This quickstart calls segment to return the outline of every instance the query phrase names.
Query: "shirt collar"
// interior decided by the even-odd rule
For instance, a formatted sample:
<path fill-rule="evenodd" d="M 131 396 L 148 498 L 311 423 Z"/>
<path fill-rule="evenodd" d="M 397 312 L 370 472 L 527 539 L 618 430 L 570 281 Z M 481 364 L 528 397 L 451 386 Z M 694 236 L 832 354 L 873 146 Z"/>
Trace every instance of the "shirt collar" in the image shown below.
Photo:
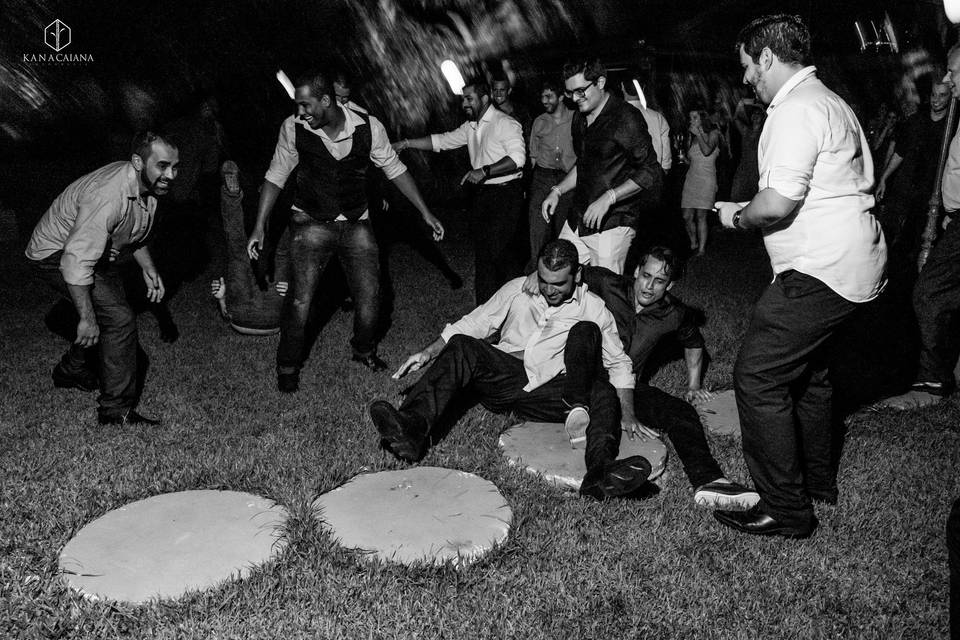
<path fill-rule="evenodd" d="M 801 83 L 816 74 L 816 66 L 808 66 L 801 69 L 788 79 L 776 94 L 767 109 L 768 113 L 776 107 L 779 103 L 783 101 L 792 90 Z"/>
<path fill-rule="evenodd" d="M 145 203 L 150 194 L 146 193 L 141 194 L 141 186 L 139 177 L 139 173 L 132 162 L 128 162 L 124 185 L 124 195 L 126 199 L 135 200 L 143 199 Z"/>
<path fill-rule="evenodd" d="M 674 306 L 674 299 L 670 293 L 666 292 L 662 298 L 653 304 L 641 309 L 636 303 L 634 295 L 631 287 L 631 299 L 634 305 L 634 311 L 635 315 L 643 315 L 648 317 L 662 315 Z"/>
<path fill-rule="evenodd" d="M 316 130 L 319 135 L 334 143 L 341 142 L 351 138 L 356 128 L 364 123 L 363 118 L 355 112 L 341 104 L 337 103 L 338 108 L 341 110 L 345 118 L 344 127 L 337 139 L 331 139 L 323 129 L 322 127 Z"/>

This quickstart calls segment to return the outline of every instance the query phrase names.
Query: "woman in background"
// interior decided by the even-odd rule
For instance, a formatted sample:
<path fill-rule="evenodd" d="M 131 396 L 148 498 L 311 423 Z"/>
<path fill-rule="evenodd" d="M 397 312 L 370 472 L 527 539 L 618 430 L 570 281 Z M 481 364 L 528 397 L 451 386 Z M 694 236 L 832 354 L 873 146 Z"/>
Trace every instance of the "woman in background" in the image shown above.
<path fill-rule="evenodd" d="M 716 164 L 719 153 L 719 133 L 704 110 L 689 110 L 688 129 L 691 137 L 688 152 L 689 166 L 684 183 L 681 200 L 681 206 L 684 223 L 690 242 L 690 249 L 700 256 L 704 255 L 708 236 L 708 214 L 713 208 L 717 192 L 717 179 Z"/>

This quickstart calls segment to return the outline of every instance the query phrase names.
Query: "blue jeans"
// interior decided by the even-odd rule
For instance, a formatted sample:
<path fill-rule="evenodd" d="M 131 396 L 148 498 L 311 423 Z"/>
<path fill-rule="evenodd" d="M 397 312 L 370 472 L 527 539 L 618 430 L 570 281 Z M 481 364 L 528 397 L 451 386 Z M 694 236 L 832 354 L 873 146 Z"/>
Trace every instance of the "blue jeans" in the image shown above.
<path fill-rule="evenodd" d="M 379 270 L 378 247 L 369 221 L 321 222 L 300 211 L 294 211 L 290 221 L 291 240 L 290 249 L 290 286 L 281 316 L 277 364 L 279 373 L 291 373 L 299 370 L 308 353 L 305 335 L 318 282 L 331 256 L 337 255 L 343 267 L 350 292 L 355 302 L 354 334 L 350 344 L 356 356 L 367 356 L 376 352 L 376 332 L 379 313 Z"/>

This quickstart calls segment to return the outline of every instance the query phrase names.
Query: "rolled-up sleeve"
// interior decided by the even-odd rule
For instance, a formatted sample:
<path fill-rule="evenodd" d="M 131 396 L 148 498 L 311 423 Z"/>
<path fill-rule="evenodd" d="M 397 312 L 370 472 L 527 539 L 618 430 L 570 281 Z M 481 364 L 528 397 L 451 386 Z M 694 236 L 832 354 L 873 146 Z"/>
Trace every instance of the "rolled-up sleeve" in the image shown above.
<path fill-rule="evenodd" d="M 624 352 L 613 315 L 604 307 L 598 319 L 602 338 L 602 357 L 604 365 L 609 375 L 610 382 L 616 389 L 631 389 L 635 387 L 635 379 L 633 375 L 631 359 Z"/>
<path fill-rule="evenodd" d="M 813 109 L 788 104 L 777 107 L 786 111 L 776 113 L 777 123 L 789 123 L 789 126 L 777 126 L 776 131 L 776 143 L 767 146 L 761 159 L 760 172 L 760 189 L 772 188 L 781 196 L 790 200 L 800 201 L 806 196 L 822 142 L 820 137 L 828 125 L 820 114 Z"/>
<path fill-rule="evenodd" d="M 659 142 L 662 155 L 660 161 L 661 166 L 665 172 L 670 170 L 673 162 L 672 157 L 672 150 L 670 138 L 670 129 L 668 123 L 663 115 L 658 113 L 657 116 Z"/>
<path fill-rule="evenodd" d="M 66 240 L 60 262 L 60 268 L 64 281 L 70 285 L 87 286 L 93 284 L 94 279 L 93 275 L 95 266 L 103 254 L 112 231 L 119 219 L 122 207 L 127 204 L 116 200 L 111 201 L 97 196 L 95 192 L 86 196 L 79 202 L 77 218 Z"/>
<path fill-rule="evenodd" d="M 468 137 L 472 130 L 472 128 L 469 122 L 464 122 L 461 126 L 453 130 L 443 133 L 430 135 L 431 141 L 434 152 L 457 149 L 467 145 Z"/>
<path fill-rule="evenodd" d="M 371 115 L 368 122 L 371 129 L 371 143 L 370 158 L 374 165 L 378 167 L 383 171 L 387 178 L 391 180 L 405 172 L 407 168 L 392 147 L 385 129 L 380 121 Z"/>
<path fill-rule="evenodd" d="M 297 165 L 299 160 L 296 144 L 296 138 L 294 117 L 290 116 L 282 124 L 273 156 L 269 167 L 264 178 L 278 187 L 283 188 L 289 176 Z"/>
<path fill-rule="evenodd" d="M 496 138 L 500 143 L 503 149 L 504 155 L 510 157 L 515 163 L 518 168 L 522 168 L 525 164 L 526 156 L 525 147 L 523 139 L 523 132 L 521 124 L 513 118 L 507 117 L 499 118 L 496 131 Z"/>
<path fill-rule="evenodd" d="M 616 131 L 617 141 L 623 149 L 627 159 L 628 169 L 628 178 L 642 188 L 647 190 L 652 189 L 661 183 L 661 172 L 659 163 L 652 145 L 652 141 L 645 120 L 640 112 L 631 107 L 627 112 L 628 117 L 623 118 L 623 123 Z"/>

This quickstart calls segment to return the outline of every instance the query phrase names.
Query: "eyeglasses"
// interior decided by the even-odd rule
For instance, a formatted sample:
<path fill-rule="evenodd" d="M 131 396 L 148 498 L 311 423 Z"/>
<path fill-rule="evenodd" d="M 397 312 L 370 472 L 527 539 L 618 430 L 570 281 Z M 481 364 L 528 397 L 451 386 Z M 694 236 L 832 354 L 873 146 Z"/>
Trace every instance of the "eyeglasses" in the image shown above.
<path fill-rule="evenodd" d="M 582 87 L 571 90 L 565 90 L 564 94 L 568 99 L 573 98 L 580 99 L 585 98 L 586 91 L 592 86 L 596 86 L 596 80 L 590 82 L 586 85 Z"/>

